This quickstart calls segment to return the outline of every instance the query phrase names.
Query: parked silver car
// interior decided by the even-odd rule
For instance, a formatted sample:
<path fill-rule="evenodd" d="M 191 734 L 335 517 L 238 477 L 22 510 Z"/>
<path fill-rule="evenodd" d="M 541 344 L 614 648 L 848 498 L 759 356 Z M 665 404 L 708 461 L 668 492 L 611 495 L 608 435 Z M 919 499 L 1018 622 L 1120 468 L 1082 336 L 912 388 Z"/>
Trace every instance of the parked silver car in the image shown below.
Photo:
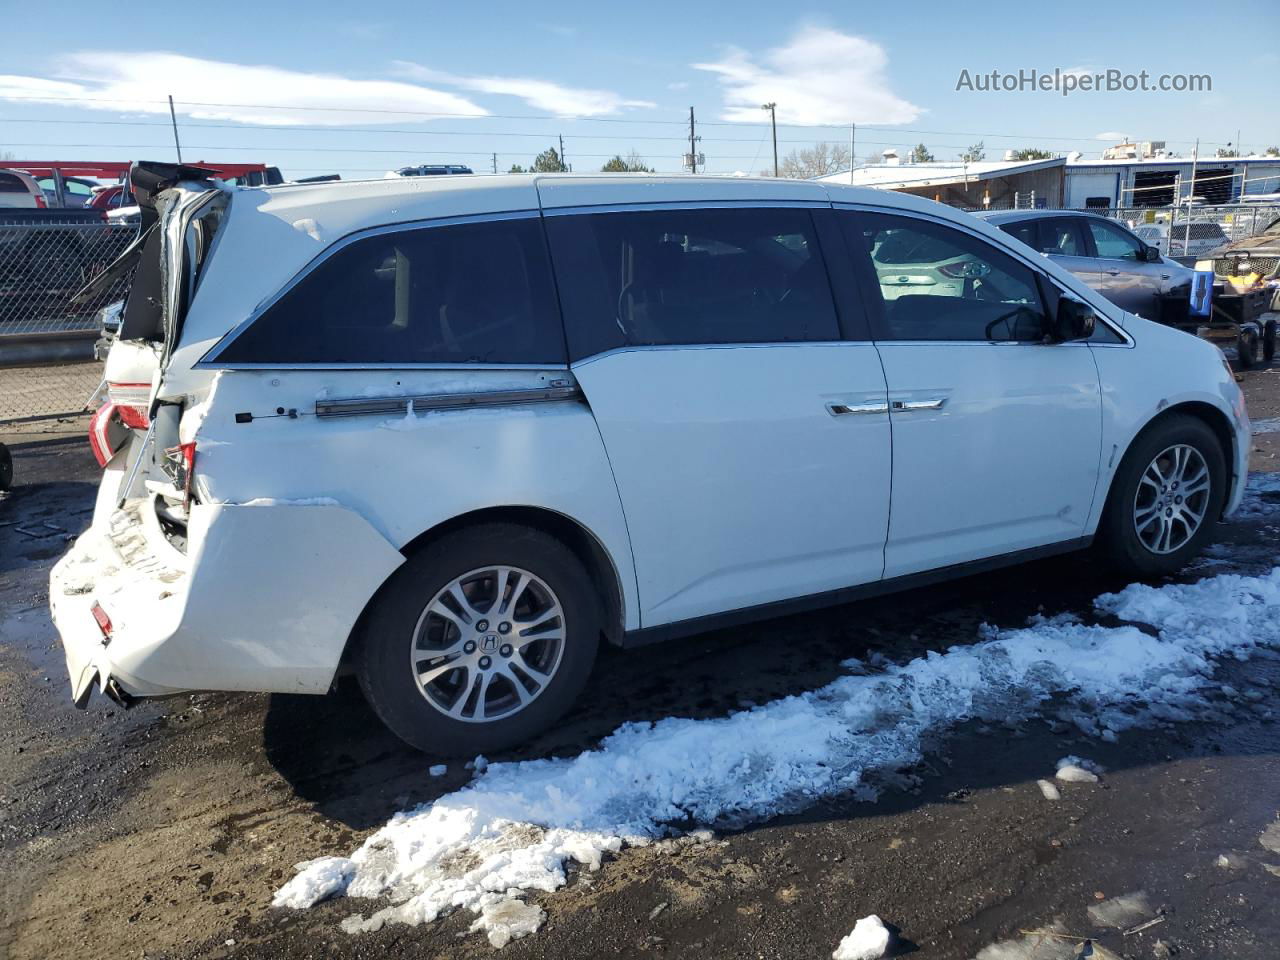
<path fill-rule="evenodd" d="M 1189 296 L 1195 271 L 1162 255 L 1157 248 L 1146 243 L 1120 224 L 1099 215 L 1066 210 L 1018 210 L 976 214 L 1076 274 L 1109 300 L 1128 311 L 1155 320 L 1160 320 L 1159 297 L 1184 292 Z"/>

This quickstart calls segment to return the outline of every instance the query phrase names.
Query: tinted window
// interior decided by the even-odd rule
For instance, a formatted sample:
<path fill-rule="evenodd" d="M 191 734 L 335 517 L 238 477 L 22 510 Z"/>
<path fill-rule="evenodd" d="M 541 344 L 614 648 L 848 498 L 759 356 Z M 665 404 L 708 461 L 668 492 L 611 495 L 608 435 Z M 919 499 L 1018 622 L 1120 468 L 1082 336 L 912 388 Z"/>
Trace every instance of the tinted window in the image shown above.
<path fill-rule="evenodd" d="M 988 243 L 957 229 L 929 221 L 881 214 L 857 214 L 843 218 L 851 247 L 869 253 L 879 295 L 878 338 L 896 340 L 1040 340 L 1043 327 L 1043 310 L 1034 272 Z"/>
<path fill-rule="evenodd" d="M 1097 250 L 1097 256 L 1102 258 L 1139 260 L 1140 245 L 1138 241 L 1122 229 L 1104 221 L 1088 219 L 1087 224 Z"/>
<path fill-rule="evenodd" d="M 1079 220 L 1073 219 L 1053 219 L 1040 221 L 1038 250 L 1051 255 L 1074 256 L 1088 256 Z"/>
<path fill-rule="evenodd" d="M 840 337 L 831 293 L 812 218 L 807 210 L 780 208 L 717 209 L 643 211 L 548 217 L 547 222 L 572 355 L 577 358 L 622 345 L 733 343 L 836 340 Z"/>
<path fill-rule="evenodd" d="M 1025 220 L 1008 223 L 1004 223 L 999 225 L 1002 230 L 1034 249 L 1038 248 L 1037 230 L 1038 222 L 1034 220 Z"/>
<path fill-rule="evenodd" d="M 28 189 L 22 180 L 14 174 L 0 173 L 0 192 L 7 193 L 21 193 L 25 194 L 29 193 Z"/>
<path fill-rule="evenodd" d="M 371 363 L 451 363 L 455 362 L 564 363 L 564 345 L 540 220 L 528 218 L 397 231 L 357 240 L 333 254 L 306 276 L 227 347 L 217 360 L 226 362 Z"/>

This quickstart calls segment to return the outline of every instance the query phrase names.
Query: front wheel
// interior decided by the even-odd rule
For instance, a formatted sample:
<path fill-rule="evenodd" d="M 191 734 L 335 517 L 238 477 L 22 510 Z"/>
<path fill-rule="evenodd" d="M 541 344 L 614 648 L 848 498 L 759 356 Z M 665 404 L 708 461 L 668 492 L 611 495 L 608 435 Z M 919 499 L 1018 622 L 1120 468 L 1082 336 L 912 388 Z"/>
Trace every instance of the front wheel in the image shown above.
<path fill-rule="evenodd" d="M 403 741 L 425 752 L 446 756 L 472 755 L 508 748 L 546 729 L 570 706 L 587 681 L 594 661 L 601 625 L 600 607 L 587 572 L 573 552 L 556 539 L 536 529 L 493 522 L 446 535 L 406 561 L 377 598 L 364 631 L 356 665 L 361 688 L 380 719 Z"/>
<path fill-rule="evenodd" d="M 1180 415 L 1170 417 L 1143 432 L 1129 449 L 1116 473 L 1099 533 L 1100 547 L 1122 571 L 1142 578 L 1176 572 L 1202 548 L 1222 510 L 1226 496 L 1227 471 L 1224 451 L 1212 430 L 1198 418 Z"/>

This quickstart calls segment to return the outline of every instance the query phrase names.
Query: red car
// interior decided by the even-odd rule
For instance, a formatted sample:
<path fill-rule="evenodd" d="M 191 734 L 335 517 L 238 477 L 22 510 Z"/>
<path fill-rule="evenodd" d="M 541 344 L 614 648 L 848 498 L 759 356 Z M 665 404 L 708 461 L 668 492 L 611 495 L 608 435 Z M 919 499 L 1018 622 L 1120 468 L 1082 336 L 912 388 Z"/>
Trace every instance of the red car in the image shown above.
<path fill-rule="evenodd" d="M 84 206 L 97 209 L 116 209 L 122 206 L 132 206 L 137 203 L 129 189 L 124 184 L 112 184 L 101 186 L 93 189 L 91 197 Z"/>

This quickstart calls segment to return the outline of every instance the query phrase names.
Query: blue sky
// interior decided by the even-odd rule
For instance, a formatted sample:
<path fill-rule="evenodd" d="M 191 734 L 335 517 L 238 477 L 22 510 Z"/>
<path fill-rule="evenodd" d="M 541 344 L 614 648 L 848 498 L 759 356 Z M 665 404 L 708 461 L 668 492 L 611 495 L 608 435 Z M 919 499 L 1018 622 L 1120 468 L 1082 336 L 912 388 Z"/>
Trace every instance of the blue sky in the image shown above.
<path fill-rule="evenodd" d="M 1096 155 L 1112 134 L 1169 141 L 1170 149 L 1188 156 L 1196 136 L 1207 152 L 1237 139 L 1254 151 L 1280 143 L 1280 111 L 1263 106 L 1276 91 L 1280 60 L 1270 44 L 1247 39 L 1274 33 L 1275 0 L 1242 0 L 1213 12 L 1201 2 L 1033 4 L 1028 2 L 783 4 L 744 0 L 733 5 L 564 3 L 389 5 L 312 0 L 296 12 L 280 4 L 258 5 L 251 17 L 197 16 L 175 14 L 173 4 L 134 4 L 120 17 L 99 5 L 68 0 L 58 6 L 59 29 L 9 30 L 0 40 L 0 148 L 26 160 L 173 158 L 165 95 L 174 94 L 186 160 L 266 161 L 297 177 L 329 172 L 368 177 L 407 163 L 461 162 L 480 170 L 525 163 L 561 135 L 575 170 L 597 170 L 607 157 L 634 149 L 659 170 L 679 169 L 690 104 L 696 107 L 709 172 L 762 171 L 773 163 L 763 100 L 777 101 L 780 154 L 820 141 L 848 143 L 848 121 L 858 121 L 857 155 L 924 142 L 939 159 L 951 159 L 981 138 L 991 159 L 1007 148 L 1034 146 Z M 1178 93 L 956 91 L 959 74 L 1031 69 L 1210 74 L 1212 92 Z"/>

